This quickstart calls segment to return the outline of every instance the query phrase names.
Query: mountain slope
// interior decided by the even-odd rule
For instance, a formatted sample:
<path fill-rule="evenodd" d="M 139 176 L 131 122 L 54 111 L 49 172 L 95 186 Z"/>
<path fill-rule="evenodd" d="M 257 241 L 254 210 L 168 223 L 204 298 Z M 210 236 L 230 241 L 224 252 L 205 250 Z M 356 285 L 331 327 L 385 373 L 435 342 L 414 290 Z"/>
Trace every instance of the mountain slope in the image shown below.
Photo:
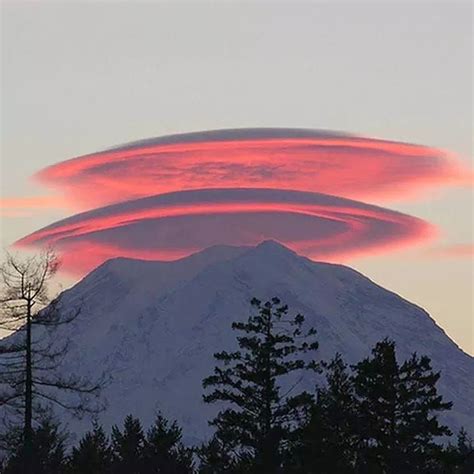
<path fill-rule="evenodd" d="M 105 263 L 63 294 L 63 302 L 67 307 L 82 306 L 82 314 L 72 324 L 60 328 L 59 339 L 72 338 L 71 350 L 64 365 L 64 370 L 95 376 L 103 371 L 113 379 L 104 392 L 109 408 L 100 416 L 106 426 L 120 422 L 129 412 L 148 420 L 157 409 L 178 420 L 190 440 L 201 439 L 209 434 L 207 421 L 217 409 L 201 403 L 201 382 L 214 368 L 213 352 L 235 347 L 235 334 L 230 328 L 232 321 L 247 318 L 250 308 L 249 301 L 254 296 L 264 300 L 278 295 L 290 308 L 291 313 L 302 312 L 308 325 L 317 328 L 320 346 L 319 357 L 329 359 L 339 350 L 351 364 L 367 355 L 374 343 L 388 336 L 397 342 L 399 356 L 403 359 L 414 351 L 431 357 L 435 369 L 443 371 L 439 387 L 447 399 L 456 404 L 445 420 L 454 430 L 464 426 L 472 432 L 471 417 L 474 410 L 474 359 L 462 352 L 434 322 L 425 311 L 375 284 L 359 273 L 345 266 L 313 262 L 272 241 L 267 241 L 253 248 L 214 247 L 176 262 L 151 262 L 123 259 L 114 259 Z M 71 428 L 80 431 L 88 426 L 88 422 L 71 421 Z M 301 384 L 310 389 L 314 388 L 315 379 L 307 378 Z"/>

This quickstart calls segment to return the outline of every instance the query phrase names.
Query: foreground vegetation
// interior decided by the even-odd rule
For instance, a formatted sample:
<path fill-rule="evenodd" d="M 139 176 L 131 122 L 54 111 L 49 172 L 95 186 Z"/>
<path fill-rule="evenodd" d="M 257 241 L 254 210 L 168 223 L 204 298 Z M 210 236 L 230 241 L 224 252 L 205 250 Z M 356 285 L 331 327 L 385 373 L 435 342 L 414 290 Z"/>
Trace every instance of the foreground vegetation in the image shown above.
<path fill-rule="evenodd" d="M 244 322 L 234 322 L 239 351 L 215 353 L 217 364 L 213 373 L 203 381 L 204 401 L 222 408 L 210 423 L 215 428 L 213 437 L 202 446 L 190 447 L 183 444 L 181 427 L 158 414 L 155 420 L 146 420 L 149 427 L 145 430 L 139 420 L 130 415 L 108 435 L 100 425 L 95 424 L 76 445 L 70 447 L 68 433 L 52 418 L 43 413 L 28 433 L 28 443 L 21 425 L 10 428 L 3 433 L 3 449 L 6 454 L 1 470 L 2 474 L 33 473 L 38 474 L 83 473 L 125 474 L 254 473 L 276 474 L 347 473 L 473 473 L 473 445 L 466 432 L 460 431 L 455 442 L 440 443 L 453 434 L 437 418 L 453 406 L 439 395 L 436 386 L 441 374 L 433 372 L 429 358 L 415 354 L 401 363 L 397 360 L 395 343 L 388 338 L 375 344 L 370 356 L 351 366 L 346 364 L 342 355 L 338 354 L 330 361 L 317 364 L 315 355 L 318 349 L 315 329 L 306 327 L 303 315 L 290 316 L 287 307 L 276 298 L 265 303 L 253 298 L 251 316 Z M 303 390 L 299 382 L 304 372 L 306 381 L 314 376 L 314 390 Z M 316 384 L 320 373 L 324 376 L 325 383 Z"/>
<path fill-rule="evenodd" d="M 275 298 L 264 303 L 253 298 L 251 316 L 244 322 L 234 322 L 231 328 L 237 332 L 238 351 L 215 353 L 217 364 L 212 374 L 203 380 L 204 402 L 218 405 L 217 416 L 208 422 L 214 429 L 213 437 L 201 446 L 184 446 L 181 427 L 158 414 L 154 420 L 138 420 L 129 414 L 121 427 L 113 427 L 110 435 L 97 423 L 76 445 L 71 445 L 71 437 L 53 416 L 53 405 L 77 415 L 97 415 L 101 410 L 100 393 L 104 380 L 90 381 L 69 373 L 66 377 L 58 370 L 68 350 L 67 340 L 58 347 L 55 329 L 74 320 L 79 312 L 68 313 L 68 308 L 62 308 L 60 299 L 48 300 L 47 285 L 59 266 L 54 253 L 22 260 L 9 256 L 1 267 L 0 328 L 14 331 L 14 335 L 0 342 L 0 421 L 4 422 L 0 435 L 1 474 L 127 474 L 252 473 L 256 474 L 367 473 L 395 474 L 406 473 L 457 473 L 474 471 L 472 442 L 465 431 L 460 432 L 455 443 L 441 444 L 453 434 L 438 419 L 439 414 L 451 409 L 452 404 L 439 395 L 436 387 L 440 374 L 432 371 L 430 358 L 415 354 L 401 363 L 397 360 L 395 343 L 388 338 L 375 344 L 370 356 L 349 367 L 339 353 L 330 361 L 318 363 L 316 329 L 306 327 L 303 315 L 289 316 L 288 307 Z M 303 375 L 310 384 L 302 388 Z"/>

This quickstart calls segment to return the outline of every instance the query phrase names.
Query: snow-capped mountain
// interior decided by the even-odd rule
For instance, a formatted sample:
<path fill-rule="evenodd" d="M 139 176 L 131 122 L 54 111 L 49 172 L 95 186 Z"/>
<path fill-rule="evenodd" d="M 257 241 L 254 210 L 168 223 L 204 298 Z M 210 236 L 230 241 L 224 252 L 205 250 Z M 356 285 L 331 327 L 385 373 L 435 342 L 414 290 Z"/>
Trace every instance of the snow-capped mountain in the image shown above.
<path fill-rule="evenodd" d="M 152 262 L 119 258 L 107 261 L 62 295 L 62 303 L 68 307 L 82 306 L 81 315 L 72 323 L 59 328 L 57 338 L 71 338 L 72 344 L 63 370 L 95 376 L 105 371 L 112 380 L 103 393 L 109 408 L 99 417 L 106 427 L 122 421 L 129 412 L 148 421 L 158 409 L 167 416 L 178 420 L 189 440 L 203 439 L 210 432 L 207 423 L 217 409 L 202 403 L 202 379 L 211 373 L 215 364 L 213 352 L 235 348 L 235 335 L 231 328 L 232 321 L 248 318 L 250 309 L 249 301 L 254 296 L 264 300 L 276 296 L 289 305 L 291 315 L 300 312 L 305 315 L 307 324 L 318 329 L 319 358 L 330 359 L 338 350 L 352 364 L 367 355 L 376 342 L 388 336 L 396 341 L 400 358 L 405 358 L 414 351 L 430 356 L 435 369 L 443 372 L 438 386 L 446 399 L 454 402 L 454 408 L 444 419 L 454 431 L 464 426 L 472 432 L 472 415 L 474 411 L 474 360 L 454 343 L 423 309 L 382 288 L 351 268 L 311 261 L 270 240 L 255 247 L 213 247 L 175 262 Z M 70 428 L 79 432 L 90 426 L 88 421 L 69 421 Z M 315 379 L 309 376 L 302 383 L 308 388 L 314 388 Z"/>

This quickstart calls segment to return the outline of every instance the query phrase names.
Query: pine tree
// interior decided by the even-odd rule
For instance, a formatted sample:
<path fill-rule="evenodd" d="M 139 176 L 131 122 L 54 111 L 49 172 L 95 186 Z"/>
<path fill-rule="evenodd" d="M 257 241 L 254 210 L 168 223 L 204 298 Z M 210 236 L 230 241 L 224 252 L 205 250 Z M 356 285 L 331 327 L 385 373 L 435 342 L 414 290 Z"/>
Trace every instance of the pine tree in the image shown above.
<path fill-rule="evenodd" d="M 459 472 L 463 474 L 472 474 L 474 471 L 474 445 L 472 439 L 464 428 L 462 428 L 458 435 L 457 446 L 456 446 L 459 457 Z"/>
<path fill-rule="evenodd" d="M 193 451 L 182 444 L 182 431 L 178 426 L 176 422 L 170 423 L 159 413 L 153 426 L 148 430 L 143 450 L 144 462 L 144 472 L 160 474 L 189 474 L 193 472 Z"/>
<path fill-rule="evenodd" d="M 433 468 L 430 474 L 472 474 L 474 471 L 474 448 L 472 440 L 464 428 L 461 429 L 457 436 L 457 441 L 454 445 L 451 441 L 441 450 L 436 463 L 436 468 Z"/>
<path fill-rule="evenodd" d="M 323 363 L 326 374 L 326 387 L 317 389 L 317 398 L 312 410 L 309 422 L 297 433 L 288 468 L 288 472 L 307 474 L 311 473 L 330 474 L 336 472 L 341 474 L 354 472 L 354 468 L 357 455 L 358 441 L 357 412 L 358 406 L 354 391 L 353 379 L 339 353 L 329 364 Z"/>
<path fill-rule="evenodd" d="M 112 450 L 106 434 L 101 426 L 95 424 L 92 431 L 85 434 L 80 441 L 78 446 L 73 448 L 69 463 L 69 471 L 72 474 L 106 474 L 111 472 L 112 464 Z"/>
<path fill-rule="evenodd" d="M 116 425 L 112 429 L 113 474 L 144 474 L 143 466 L 144 456 L 145 436 L 140 421 L 129 414 L 125 419 L 122 432 Z"/>
<path fill-rule="evenodd" d="M 224 365 L 215 368 L 214 374 L 203 381 L 204 388 L 213 388 L 212 392 L 203 397 L 206 403 L 224 402 L 229 405 L 210 423 L 216 427 L 216 436 L 225 445 L 231 447 L 240 463 L 248 465 L 255 472 L 271 474 L 281 471 L 285 446 L 295 428 L 308 413 L 313 397 L 305 391 L 298 392 L 298 382 L 293 383 L 285 392 L 281 387 L 282 382 L 298 371 L 317 370 L 317 365 L 314 361 L 306 362 L 300 358 L 302 354 L 316 350 L 318 346 L 314 339 L 315 329 L 303 332 L 304 317 L 299 314 L 294 317 L 288 317 L 288 307 L 275 298 L 263 304 L 255 298 L 250 303 L 258 314 L 250 316 L 246 322 L 233 322 L 232 328 L 242 333 L 237 339 L 240 350 L 235 352 L 222 352 L 215 354 L 215 358 Z"/>
<path fill-rule="evenodd" d="M 199 468 L 199 474 L 235 474 L 238 472 L 239 462 L 232 456 L 230 448 L 226 446 L 218 436 L 213 436 L 210 441 L 204 444 L 196 451 L 200 461 Z"/>
<path fill-rule="evenodd" d="M 438 394 L 436 386 L 441 374 L 433 372 L 430 359 L 426 356 L 419 357 L 415 352 L 411 357 L 400 366 L 400 386 L 398 391 L 401 416 L 401 422 L 399 426 L 397 435 L 401 451 L 401 456 L 406 459 L 411 469 L 416 468 L 420 473 L 423 469 L 429 471 L 431 462 L 433 462 L 439 457 L 442 447 L 433 441 L 437 437 L 452 435 L 447 426 L 441 425 L 437 417 L 438 412 L 451 409 L 452 403 L 443 401 L 443 397 Z"/>
<path fill-rule="evenodd" d="M 31 440 L 31 455 L 34 462 L 34 474 L 64 474 L 66 467 L 65 447 L 67 435 L 61 430 L 59 424 L 49 417 L 45 417 L 39 423 L 37 427 L 33 428 Z M 22 438 L 23 434 L 21 430 L 16 430 L 11 439 L 16 439 L 15 446 L 11 447 L 12 454 L 8 460 L 2 474 L 24 474 L 25 470 L 25 447 Z"/>
<path fill-rule="evenodd" d="M 394 463 L 397 455 L 395 451 L 397 410 L 397 388 L 399 384 L 399 369 L 395 354 L 395 344 L 391 341 L 385 340 L 376 344 L 372 351 L 373 359 L 367 358 L 355 365 L 356 376 L 355 381 L 356 392 L 360 400 L 360 417 L 365 424 L 361 423 L 361 453 L 359 464 L 370 472 L 378 465 L 387 472 Z"/>
<path fill-rule="evenodd" d="M 358 469 L 369 472 L 384 472 L 388 473 L 413 472 L 420 473 L 433 471 L 433 464 L 440 454 L 441 447 L 434 442 L 435 437 L 450 434 L 448 428 L 439 424 L 436 414 L 441 411 L 449 410 L 453 404 L 444 402 L 442 398 L 437 392 L 436 385 L 440 375 L 432 371 L 430 359 L 424 356 L 420 358 L 415 354 L 400 366 L 396 360 L 395 342 L 386 339 L 376 344 L 372 351 L 372 357 L 365 359 L 354 366 L 355 374 L 354 382 L 359 404 L 359 412 L 361 419 L 359 430 L 361 452 Z"/>

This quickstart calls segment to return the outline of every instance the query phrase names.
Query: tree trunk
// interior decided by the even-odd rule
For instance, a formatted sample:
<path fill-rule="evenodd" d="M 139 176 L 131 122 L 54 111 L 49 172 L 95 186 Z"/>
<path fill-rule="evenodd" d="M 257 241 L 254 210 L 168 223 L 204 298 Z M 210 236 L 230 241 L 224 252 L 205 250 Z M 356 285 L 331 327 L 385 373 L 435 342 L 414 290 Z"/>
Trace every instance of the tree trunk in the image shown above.
<path fill-rule="evenodd" d="M 267 354 L 265 354 L 264 408 L 263 415 L 263 420 L 264 430 L 260 455 L 262 464 L 263 472 L 267 474 L 274 474 L 278 472 L 279 460 L 279 444 L 272 418 L 273 413 L 272 406 L 272 384 L 271 361 L 270 350 L 271 346 L 271 319 L 272 315 L 269 311 L 266 332 L 266 344 Z"/>
<path fill-rule="evenodd" d="M 28 300 L 27 307 L 26 334 L 26 354 L 25 395 L 25 407 L 24 430 L 24 470 L 25 474 L 33 474 L 32 445 L 32 438 L 33 434 L 32 427 L 32 386 L 33 382 L 32 377 L 32 353 L 31 316 L 31 302 Z"/>

